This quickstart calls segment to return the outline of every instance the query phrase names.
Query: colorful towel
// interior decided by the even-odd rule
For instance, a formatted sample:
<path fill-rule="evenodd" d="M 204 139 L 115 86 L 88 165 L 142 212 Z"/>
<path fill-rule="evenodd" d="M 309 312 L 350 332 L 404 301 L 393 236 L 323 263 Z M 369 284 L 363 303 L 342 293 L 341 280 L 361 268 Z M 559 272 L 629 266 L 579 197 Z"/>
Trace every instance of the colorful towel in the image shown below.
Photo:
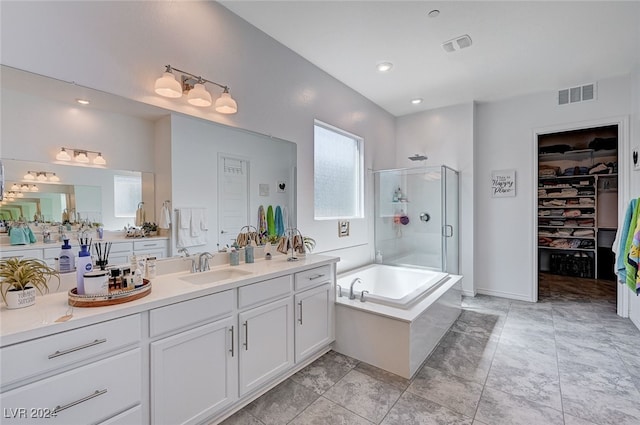
<path fill-rule="evenodd" d="M 628 231 L 627 239 L 623 239 L 624 243 L 624 249 L 623 253 L 625 272 L 625 278 L 619 280 L 623 283 L 627 283 L 631 288 L 631 282 L 635 282 L 637 273 L 637 267 L 635 267 L 628 261 L 634 237 L 636 233 L 640 228 L 638 228 L 638 220 L 640 216 L 640 202 L 636 202 L 633 211 Z"/>
<path fill-rule="evenodd" d="M 266 243 L 267 239 L 267 224 L 264 207 L 261 205 L 258 210 L 258 232 L 259 244 L 262 245 Z"/>
<path fill-rule="evenodd" d="M 627 240 L 630 226 L 631 226 L 633 213 L 636 207 L 637 199 L 633 199 L 628 206 L 625 215 L 622 227 L 619 227 L 616 233 L 616 238 L 613 244 L 612 249 L 616 256 L 616 260 L 615 271 L 619 282 L 624 283 L 626 282 L 626 270 L 625 266 L 626 260 L 625 253 Z"/>
<path fill-rule="evenodd" d="M 282 210 L 280 206 L 277 206 L 275 210 L 275 227 L 277 236 L 281 236 L 284 235 L 285 231 L 283 216 Z"/>
<path fill-rule="evenodd" d="M 626 284 L 634 293 L 638 294 L 638 290 L 640 289 L 640 274 L 638 273 L 640 261 L 640 217 L 639 215 L 635 226 L 631 243 L 629 247 L 629 253 L 627 258 L 626 271 Z"/>
<path fill-rule="evenodd" d="M 274 217 L 274 213 L 273 209 L 271 205 L 269 205 L 267 209 L 267 231 L 269 236 L 275 236 L 276 234 L 275 222 Z"/>

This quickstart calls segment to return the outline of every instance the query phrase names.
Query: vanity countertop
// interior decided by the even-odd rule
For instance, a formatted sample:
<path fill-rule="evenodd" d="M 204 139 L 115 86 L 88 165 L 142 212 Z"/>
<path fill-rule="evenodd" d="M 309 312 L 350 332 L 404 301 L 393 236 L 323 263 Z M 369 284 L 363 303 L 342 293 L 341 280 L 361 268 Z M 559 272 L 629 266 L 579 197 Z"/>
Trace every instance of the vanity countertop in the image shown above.
<path fill-rule="evenodd" d="M 37 297 L 35 306 L 10 311 L 3 305 L 0 311 L 0 347 L 6 346 L 32 339 L 105 321 L 200 297 L 311 268 L 338 262 L 340 258 L 320 255 L 307 255 L 294 262 L 289 262 L 285 255 L 277 255 L 270 261 L 261 259 L 251 264 L 242 263 L 238 266 L 227 265 L 212 267 L 211 272 L 230 269 L 248 273 L 242 276 L 205 284 L 194 284 L 180 278 L 188 276 L 203 275 L 210 272 L 195 273 L 181 272 L 161 275 L 151 280 L 152 290 L 148 296 L 131 302 L 111 306 L 86 308 L 73 308 L 73 317 L 65 322 L 55 322 L 56 319 L 67 314 L 70 308 L 67 302 L 68 296 L 66 292 L 54 293 Z M 75 280 L 75 274 L 71 277 Z"/>
<path fill-rule="evenodd" d="M 10 252 L 9 251 L 30 249 L 59 248 L 62 246 L 62 242 L 57 241 L 50 243 L 44 243 L 40 241 L 35 243 L 20 245 L 11 245 L 8 243 L 0 243 L 0 251 Z M 145 241 L 164 240 L 168 240 L 168 236 L 155 236 L 139 238 L 132 238 L 116 235 L 106 236 L 102 239 L 93 239 L 93 243 L 103 242 L 111 242 L 115 243 L 126 242 Z M 70 238 L 69 243 L 73 246 L 78 246 L 79 244 L 75 238 Z"/>

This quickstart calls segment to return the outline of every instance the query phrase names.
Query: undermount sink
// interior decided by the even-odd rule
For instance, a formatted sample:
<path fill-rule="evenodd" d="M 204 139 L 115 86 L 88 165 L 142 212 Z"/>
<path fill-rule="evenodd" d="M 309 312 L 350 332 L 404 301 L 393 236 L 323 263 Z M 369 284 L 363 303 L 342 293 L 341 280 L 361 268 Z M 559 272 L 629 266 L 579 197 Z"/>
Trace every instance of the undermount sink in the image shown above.
<path fill-rule="evenodd" d="M 193 284 L 208 284 L 215 283 L 220 281 L 236 279 L 242 278 L 252 274 L 251 272 L 237 269 L 223 269 L 217 270 L 195 273 L 181 278 L 180 279 Z"/>

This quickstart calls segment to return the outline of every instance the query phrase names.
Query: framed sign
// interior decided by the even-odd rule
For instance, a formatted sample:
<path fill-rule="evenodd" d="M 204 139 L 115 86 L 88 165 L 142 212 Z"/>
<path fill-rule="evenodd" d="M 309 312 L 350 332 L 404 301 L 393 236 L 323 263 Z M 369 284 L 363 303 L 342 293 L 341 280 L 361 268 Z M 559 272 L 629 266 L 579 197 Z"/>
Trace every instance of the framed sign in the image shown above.
<path fill-rule="evenodd" d="M 516 189 L 515 170 L 499 170 L 497 171 L 492 171 L 491 178 L 491 197 L 516 197 Z"/>

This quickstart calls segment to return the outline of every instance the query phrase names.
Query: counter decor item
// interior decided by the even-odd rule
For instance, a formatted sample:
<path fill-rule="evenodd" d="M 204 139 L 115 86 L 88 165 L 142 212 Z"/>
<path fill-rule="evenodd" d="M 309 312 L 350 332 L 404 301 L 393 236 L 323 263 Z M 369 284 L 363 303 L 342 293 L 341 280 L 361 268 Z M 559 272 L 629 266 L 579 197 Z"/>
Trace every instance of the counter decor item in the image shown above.
<path fill-rule="evenodd" d="M 315 247 L 316 243 L 315 239 L 312 238 L 308 236 L 303 236 L 303 240 L 304 248 L 305 253 L 311 253 Z"/>
<path fill-rule="evenodd" d="M 95 294 L 79 295 L 76 288 L 72 288 L 68 293 L 68 304 L 74 307 L 99 307 L 115 305 L 130 302 L 145 297 L 151 293 L 151 282 L 147 279 L 143 279 L 143 285 L 134 289 L 111 289 L 108 293 L 100 294 Z M 92 272 L 96 274 L 101 272 Z"/>
<path fill-rule="evenodd" d="M 108 263 L 108 259 L 112 244 L 112 242 L 105 242 L 103 243 L 99 242 L 94 245 L 95 251 L 97 255 L 96 265 L 100 267 L 100 270 L 105 270 Z"/>
<path fill-rule="evenodd" d="M 40 260 L 34 259 L 28 259 L 12 257 L 0 260 L 0 292 L 4 301 L 9 309 L 16 309 L 30 306 L 35 304 L 36 289 L 43 295 L 48 292 L 50 279 L 54 277 L 58 279 L 58 287 L 60 283 L 59 273 L 54 269 L 48 266 Z"/>

